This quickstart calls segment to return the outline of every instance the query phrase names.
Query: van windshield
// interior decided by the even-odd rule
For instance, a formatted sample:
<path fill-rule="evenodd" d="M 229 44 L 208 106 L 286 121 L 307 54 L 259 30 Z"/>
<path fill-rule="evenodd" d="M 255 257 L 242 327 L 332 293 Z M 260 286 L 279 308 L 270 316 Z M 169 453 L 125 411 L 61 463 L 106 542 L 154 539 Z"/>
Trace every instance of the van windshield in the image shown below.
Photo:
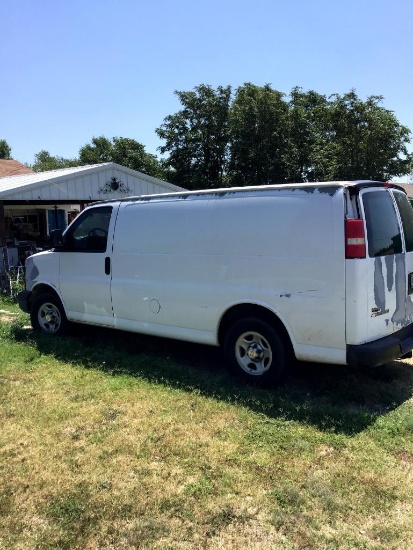
<path fill-rule="evenodd" d="M 366 222 L 368 246 L 369 257 L 374 257 L 396 254 L 402 252 L 402 243 L 399 224 L 392 197 L 388 191 L 370 191 L 363 194 L 363 200 Z"/>

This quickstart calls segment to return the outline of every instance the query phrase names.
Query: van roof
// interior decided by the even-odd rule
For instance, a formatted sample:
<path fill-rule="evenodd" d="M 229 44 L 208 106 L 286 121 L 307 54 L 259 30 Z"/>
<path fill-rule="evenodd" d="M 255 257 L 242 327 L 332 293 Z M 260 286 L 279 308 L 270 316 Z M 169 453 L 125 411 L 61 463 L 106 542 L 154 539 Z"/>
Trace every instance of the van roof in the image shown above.
<path fill-rule="evenodd" d="M 210 196 L 222 197 L 237 194 L 253 194 L 263 192 L 279 191 L 285 189 L 301 189 L 305 191 L 313 192 L 317 190 L 322 193 L 329 193 L 334 194 L 338 188 L 351 188 L 356 191 L 363 188 L 372 187 L 387 187 L 396 188 L 404 192 L 404 188 L 392 183 L 367 180 L 358 180 L 356 181 L 344 181 L 312 182 L 264 185 L 258 186 L 234 187 L 210 189 L 201 189 L 190 191 L 182 191 L 169 193 L 135 196 L 131 196 L 119 199 L 102 201 L 98 202 L 114 202 L 145 201 L 165 199 L 206 198 Z"/>

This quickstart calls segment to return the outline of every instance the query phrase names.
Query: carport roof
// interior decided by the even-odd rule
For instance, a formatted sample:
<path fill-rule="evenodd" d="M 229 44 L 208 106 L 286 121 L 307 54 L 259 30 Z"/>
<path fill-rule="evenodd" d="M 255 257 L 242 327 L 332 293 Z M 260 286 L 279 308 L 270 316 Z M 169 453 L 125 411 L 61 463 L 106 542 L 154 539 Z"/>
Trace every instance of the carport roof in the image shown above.
<path fill-rule="evenodd" d="M 62 184 L 63 182 L 77 178 L 111 170 L 119 171 L 126 175 L 144 180 L 148 183 L 160 188 L 159 192 L 171 192 L 183 190 L 181 188 L 159 179 L 111 162 L 99 164 L 73 167 L 43 172 L 30 173 L 4 177 L 0 177 L 0 200 L 13 200 L 15 195 L 28 191 L 39 193 L 44 189 L 56 185 Z"/>

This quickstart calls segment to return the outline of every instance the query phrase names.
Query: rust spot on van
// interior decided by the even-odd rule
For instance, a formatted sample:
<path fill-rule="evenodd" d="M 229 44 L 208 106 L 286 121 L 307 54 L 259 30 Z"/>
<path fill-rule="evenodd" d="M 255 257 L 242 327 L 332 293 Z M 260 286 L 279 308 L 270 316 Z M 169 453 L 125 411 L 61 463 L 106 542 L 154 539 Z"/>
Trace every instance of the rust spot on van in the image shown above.
<path fill-rule="evenodd" d="M 306 187 L 296 188 L 302 190 L 306 193 L 315 193 L 326 194 L 332 197 L 333 196 L 338 192 L 339 188 L 331 186 L 327 187 L 319 187 L 316 186 L 312 187 Z"/>
<path fill-rule="evenodd" d="M 181 200 L 185 201 L 194 200 L 204 200 L 226 198 L 231 197 L 250 196 L 286 194 L 294 193 L 299 194 L 325 194 L 333 196 L 340 190 L 341 186 L 323 186 L 307 184 L 292 184 L 295 186 L 289 187 L 289 184 L 275 184 L 280 186 L 275 188 L 271 185 L 256 187 L 242 189 L 238 188 L 232 188 L 216 190 L 200 190 L 200 193 L 195 192 L 177 193 L 149 196 L 134 197 L 119 199 L 123 202 L 133 201 L 136 202 L 153 202 L 176 201 Z"/>

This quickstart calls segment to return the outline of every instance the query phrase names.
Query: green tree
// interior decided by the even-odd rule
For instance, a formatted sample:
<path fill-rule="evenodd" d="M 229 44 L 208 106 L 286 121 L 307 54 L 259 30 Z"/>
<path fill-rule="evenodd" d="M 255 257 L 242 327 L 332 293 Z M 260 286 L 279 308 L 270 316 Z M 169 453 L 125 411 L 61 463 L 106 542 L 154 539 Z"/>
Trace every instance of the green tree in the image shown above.
<path fill-rule="evenodd" d="M 152 176 L 161 178 L 164 177 L 163 170 L 156 156 L 148 153 L 145 151 L 145 147 L 140 143 L 130 138 L 118 138 L 114 137 L 113 142 L 114 146 L 113 151 L 113 162 L 120 164 Z"/>
<path fill-rule="evenodd" d="M 79 156 L 81 164 L 94 164 L 106 162 L 114 162 L 119 164 L 155 177 L 163 178 L 165 175 L 161 165 L 155 156 L 150 154 L 145 151 L 145 147 L 140 143 L 130 138 L 115 137 L 110 140 L 103 136 L 98 137 L 93 137 L 90 144 L 86 144 L 79 150 Z"/>
<path fill-rule="evenodd" d="M 77 159 L 68 159 L 58 156 L 52 156 L 49 152 L 45 150 L 41 150 L 39 153 L 35 154 L 35 161 L 31 168 L 34 172 L 40 172 L 70 167 L 78 166 L 82 163 Z"/>
<path fill-rule="evenodd" d="M 301 88 L 295 86 L 290 93 L 288 124 L 288 151 L 286 158 L 288 173 L 288 181 L 295 182 L 316 181 L 322 179 L 322 175 L 327 172 L 327 167 L 332 163 L 332 153 L 330 149 L 330 135 L 328 119 L 328 111 L 329 103 L 326 97 L 314 91 L 303 92 Z"/>
<path fill-rule="evenodd" d="M 12 158 L 11 155 L 11 147 L 10 147 L 5 139 L 1 139 L 0 142 L 0 159 L 3 159 L 8 160 Z"/>
<path fill-rule="evenodd" d="M 280 183 L 288 180 L 287 165 L 286 161 L 288 153 L 288 106 L 284 99 L 284 94 L 273 89 L 267 84 L 262 87 L 247 83 L 238 88 L 230 111 L 230 150 L 229 177 L 232 184 L 241 186 Z"/>
<path fill-rule="evenodd" d="M 168 153 L 168 157 L 163 162 L 165 167 L 169 170 L 170 180 L 177 184 L 191 189 L 204 188 L 215 188 L 225 185 L 225 176 L 227 168 L 229 137 L 228 128 L 228 120 L 231 97 L 231 86 L 218 87 L 215 91 L 210 85 L 198 85 L 192 92 L 174 91 L 183 108 L 175 114 L 167 116 L 160 127 L 156 129 L 156 133 L 161 139 L 165 140 L 165 144 L 159 148 L 162 154 Z"/>
<path fill-rule="evenodd" d="M 412 135 L 408 128 L 400 124 L 392 112 L 382 108 L 382 96 L 371 96 L 365 101 L 360 100 L 353 90 L 343 96 L 336 94 L 328 98 L 314 91 L 303 92 L 301 88 L 293 88 L 288 101 L 282 93 L 272 89 L 268 84 L 262 87 L 247 83 L 237 89 L 234 99 L 230 87 L 214 89 L 207 85 L 201 85 L 189 92 L 175 92 L 184 108 L 165 118 L 163 124 L 155 131 L 166 144 L 158 149 L 167 156 L 161 162 L 169 173 L 168 180 L 192 189 L 222 186 L 277 183 L 292 181 L 314 181 L 348 179 L 363 179 L 386 180 L 409 173 L 413 164 L 413 155 L 408 153 L 407 146 Z"/>
<path fill-rule="evenodd" d="M 113 148 L 113 144 L 110 140 L 103 136 L 98 137 L 93 137 L 90 144 L 86 144 L 80 148 L 79 154 L 79 158 L 82 165 L 105 163 L 106 162 L 112 162 Z"/>
<path fill-rule="evenodd" d="M 354 90 L 341 96 L 335 93 L 330 102 L 329 113 L 330 131 L 330 146 L 334 156 L 334 160 L 323 175 L 324 179 L 367 179 L 383 181 L 388 180 L 395 176 L 400 176 L 408 173 L 412 160 L 412 155 L 407 152 L 407 145 L 410 141 L 411 133 L 407 127 L 400 124 L 394 114 L 380 105 L 383 100 L 383 96 L 371 96 L 364 102 L 358 98 Z"/>

